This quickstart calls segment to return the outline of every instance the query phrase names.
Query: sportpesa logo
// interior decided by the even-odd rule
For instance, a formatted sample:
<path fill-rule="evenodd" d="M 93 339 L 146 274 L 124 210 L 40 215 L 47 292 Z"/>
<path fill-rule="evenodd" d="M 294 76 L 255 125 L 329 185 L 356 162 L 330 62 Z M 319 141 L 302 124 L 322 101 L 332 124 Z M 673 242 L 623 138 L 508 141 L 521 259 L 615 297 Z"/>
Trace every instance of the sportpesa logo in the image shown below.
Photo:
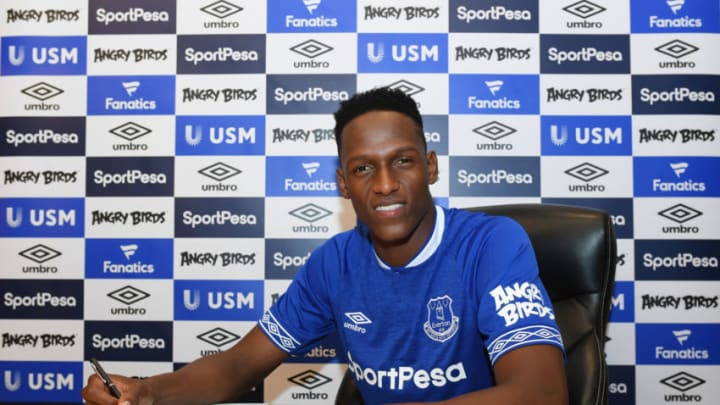
<path fill-rule="evenodd" d="M 15 147 L 25 144 L 75 144 L 79 143 L 79 135 L 76 133 L 64 133 L 56 132 L 51 129 L 41 129 L 35 132 L 29 133 L 23 133 L 17 132 L 10 128 L 6 133 L 5 139 L 6 143 Z"/>
<path fill-rule="evenodd" d="M 199 226 L 214 226 L 231 225 L 235 226 L 250 225 L 257 225 L 257 217 L 253 214 L 237 214 L 228 210 L 216 211 L 214 213 L 202 214 L 197 214 L 189 210 L 182 213 L 182 223 L 189 226 L 194 229 Z"/>
<path fill-rule="evenodd" d="M 36 308 L 74 307 L 78 307 L 78 301 L 76 297 L 72 296 L 61 296 L 48 292 L 40 292 L 30 295 L 25 295 L 15 294 L 12 292 L 6 292 L 3 297 L 3 302 L 4 306 L 14 311 L 19 309 L 32 308 Z"/>
<path fill-rule="evenodd" d="M 465 6 L 458 6 L 456 15 L 457 19 L 466 23 L 470 23 L 476 21 L 527 21 L 532 20 L 532 11 L 525 9 L 511 9 L 501 6 L 493 6 L 487 9 L 470 9 Z"/>
<path fill-rule="evenodd" d="M 105 188 L 110 185 L 123 184 L 167 184 L 167 176 L 163 173 L 145 173 L 140 170 L 134 169 L 136 170 L 127 170 L 121 173 L 106 173 L 101 170 L 96 170 L 93 174 L 93 182 Z"/>
<path fill-rule="evenodd" d="M 549 60 L 560 65 L 565 62 L 590 62 L 594 63 L 607 62 L 623 62 L 623 53 L 619 51 L 602 51 L 592 47 L 585 47 L 575 51 L 569 51 L 561 50 L 555 47 L 548 48 L 548 56 Z"/>
<path fill-rule="evenodd" d="M 206 62 L 232 62 L 255 61 L 259 61 L 259 55 L 257 51 L 251 50 L 239 50 L 228 47 L 219 47 L 214 50 L 208 51 L 196 50 L 192 48 L 187 48 L 184 53 L 184 60 L 195 65 Z"/>
<path fill-rule="evenodd" d="M 493 170 L 489 172 L 482 172 L 474 173 L 463 169 L 458 171 L 458 182 L 468 187 L 470 187 L 476 184 L 533 184 L 533 175 L 529 173 L 510 173 L 502 169 Z"/>
<path fill-rule="evenodd" d="M 92 344 L 92 348 L 99 350 L 100 352 L 104 352 L 108 350 L 133 350 L 137 349 L 148 350 L 164 350 L 167 344 L 164 338 L 150 338 L 141 336 L 137 334 L 128 334 L 118 337 L 107 337 L 100 334 L 94 334 L 91 338 Z"/>
<path fill-rule="evenodd" d="M 659 103 L 681 103 L 685 102 L 696 103 L 714 103 L 716 100 L 715 93 L 711 91 L 698 91 L 692 90 L 686 87 L 676 87 L 668 91 L 658 91 L 645 87 L 640 90 L 640 100 L 652 106 L 653 105 Z"/>
<path fill-rule="evenodd" d="M 656 256 L 649 252 L 642 255 L 642 263 L 644 267 L 652 269 L 652 271 L 656 271 L 659 269 L 683 269 L 687 268 L 706 269 L 718 269 L 719 265 L 718 257 L 705 257 L 697 256 L 689 252 L 682 252 L 678 253 L 674 256 Z"/>
<path fill-rule="evenodd" d="M 319 87 L 310 87 L 304 90 L 288 90 L 279 86 L 274 92 L 274 99 L 284 105 L 291 103 L 313 102 L 320 101 L 330 101 L 337 102 L 347 100 L 350 96 L 347 91 L 329 91 Z"/>
<path fill-rule="evenodd" d="M 450 196 L 457 196 L 539 196 L 540 190 L 539 173 L 540 169 L 538 158 L 520 157 L 485 157 L 479 160 L 473 157 L 458 156 L 450 159 L 450 172 L 455 174 L 455 178 L 450 185 Z"/>
<path fill-rule="evenodd" d="M 177 198 L 175 202 L 175 237 L 262 237 L 264 230 L 264 206 L 262 198 L 230 198 L 215 197 L 211 198 Z"/>
<path fill-rule="evenodd" d="M 697 74 L 689 75 L 640 75 L 632 77 L 633 101 L 632 106 L 634 114 L 716 114 L 720 103 L 717 96 L 720 91 L 720 85 L 715 76 Z"/>
<path fill-rule="evenodd" d="M 257 34 L 246 34 L 242 35 L 182 35 L 178 37 L 178 60 L 177 73 L 182 74 L 257 73 L 265 73 L 265 36 Z"/>
<path fill-rule="evenodd" d="M 268 100 L 266 108 L 268 114 L 323 114 L 335 112 L 338 102 L 347 100 L 357 87 L 357 80 L 356 75 L 344 74 L 305 74 L 301 75 L 266 75 Z"/>
<path fill-rule="evenodd" d="M 358 382 L 367 384 L 371 386 L 400 391 L 413 388 L 422 389 L 427 389 L 431 387 L 444 387 L 449 384 L 459 382 L 467 378 L 463 363 L 459 362 L 443 367 L 436 367 L 430 370 L 408 366 L 399 366 L 384 370 L 380 369 L 377 370 L 369 367 L 364 367 L 352 358 L 351 354 L 348 350 L 347 354 L 349 371 L 353 373 Z"/>
<path fill-rule="evenodd" d="M 110 11 L 103 8 L 96 9 L 95 17 L 96 21 L 106 26 L 116 23 L 129 23 L 142 22 L 146 23 L 159 22 L 170 22 L 170 14 L 166 11 L 150 11 L 140 7 L 136 7 L 134 8 L 130 8 L 124 11 Z"/>
<path fill-rule="evenodd" d="M 636 279 L 641 280 L 710 280 L 716 276 L 720 267 L 720 241 L 714 240 L 645 240 L 638 242 L 635 247 Z"/>

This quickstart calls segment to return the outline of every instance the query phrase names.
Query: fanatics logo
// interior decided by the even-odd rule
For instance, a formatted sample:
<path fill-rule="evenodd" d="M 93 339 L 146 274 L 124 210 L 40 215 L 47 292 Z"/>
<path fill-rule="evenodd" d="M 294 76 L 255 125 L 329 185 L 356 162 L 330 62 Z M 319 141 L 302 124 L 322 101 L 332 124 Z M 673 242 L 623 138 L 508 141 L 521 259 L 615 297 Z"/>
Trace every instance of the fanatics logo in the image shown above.
<path fill-rule="evenodd" d="M 680 162 L 676 163 L 670 163 L 671 168 L 674 172 L 676 176 L 676 177 L 680 178 L 682 174 L 684 174 L 687 169 L 689 165 L 687 162 Z"/>
<path fill-rule="evenodd" d="M 682 9 L 685 3 L 685 0 L 666 0 L 666 3 L 670 8 L 673 13 L 673 14 L 677 14 L 678 11 Z"/>
<path fill-rule="evenodd" d="M 138 81 L 132 81 L 128 82 L 122 82 L 122 85 L 126 91 L 127 95 L 131 97 L 137 90 L 140 86 L 142 84 Z"/>
<path fill-rule="evenodd" d="M 493 81 L 485 81 L 486 86 L 493 96 L 495 96 L 497 92 L 501 90 L 502 86 L 505 83 L 501 80 L 497 80 Z"/>
<path fill-rule="evenodd" d="M 320 5 L 322 0 L 303 0 L 303 4 L 304 3 L 309 14 L 313 14 L 313 13 L 319 6 Z"/>
<path fill-rule="evenodd" d="M 308 177 L 312 178 L 312 175 L 317 172 L 320 167 L 320 163 L 318 162 L 306 162 L 308 163 L 303 162 L 302 165 Z"/>
<path fill-rule="evenodd" d="M 175 76 L 157 75 L 137 77 L 125 77 L 101 75 L 97 76 L 89 76 L 87 86 L 98 90 L 87 94 L 87 115 L 129 115 L 138 114 L 151 115 L 174 114 L 175 110 Z"/>
<path fill-rule="evenodd" d="M 638 347 L 638 363 L 649 364 L 677 365 L 679 360 L 684 364 L 698 365 L 703 364 L 716 364 L 715 352 L 712 350 L 716 341 L 717 331 L 713 325 L 702 325 L 696 324 L 693 329 L 673 329 L 668 325 L 659 324 L 653 325 L 645 324 L 636 331 L 639 341 L 652 342 Z M 690 401 L 674 401 L 666 399 L 666 402 L 692 402 Z M 674 343 L 670 337 L 677 339 L 678 344 Z M 703 402 L 699 400 L 695 402 Z"/>
<path fill-rule="evenodd" d="M 126 245 L 121 245 L 119 246 L 121 251 L 127 260 L 129 260 L 134 256 L 138 249 L 138 245 L 136 244 L 130 244 Z"/>
<path fill-rule="evenodd" d="M 672 332 L 679 344 L 682 346 L 684 345 L 684 342 L 688 340 L 692 333 L 692 331 L 688 329 L 683 329 L 681 330 L 673 330 Z"/>

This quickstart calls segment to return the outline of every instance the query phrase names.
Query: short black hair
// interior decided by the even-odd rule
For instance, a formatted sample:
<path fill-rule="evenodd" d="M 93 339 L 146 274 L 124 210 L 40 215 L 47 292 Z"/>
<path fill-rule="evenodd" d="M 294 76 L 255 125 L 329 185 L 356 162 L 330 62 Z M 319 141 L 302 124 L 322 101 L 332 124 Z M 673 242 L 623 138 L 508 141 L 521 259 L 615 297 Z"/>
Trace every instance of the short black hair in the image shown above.
<path fill-rule="evenodd" d="M 334 113 L 335 123 L 334 133 L 339 157 L 341 145 L 341 135 L 342 131 L 347 124 L 355 118 L 369 111 L 394 111 L 405 115 L 412 119 L 417 125 L 418 129 L 418 133 L 422 140 L 423 145 L 426 147 L 426 142 L 424 134 L 422 118 L 418 109 L 417 104 L 411 97 L 401 90 L 388 87 L 378 87 L 366 91 L 357 93 L 347 100 L 341 102 L 338 110 Z"/>

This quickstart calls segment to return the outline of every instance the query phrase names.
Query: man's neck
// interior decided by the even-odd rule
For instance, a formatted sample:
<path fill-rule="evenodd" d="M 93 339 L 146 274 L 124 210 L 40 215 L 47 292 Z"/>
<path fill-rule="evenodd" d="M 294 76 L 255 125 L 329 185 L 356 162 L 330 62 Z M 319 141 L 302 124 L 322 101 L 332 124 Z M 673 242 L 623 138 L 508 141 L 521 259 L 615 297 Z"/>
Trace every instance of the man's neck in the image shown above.
<path fill-rule="evenodd" d="M 429 216 L 429 220 L 422 220 L 407 239 L 390 243 L 380 243 L 372 242 L 377 257 L 386 265 L 392 267 L 405 267 L 411 262 L 426 245 L 427 242 L 432 236 L 436 227 L 437 209 L 433 204 L 426 215 Z"/>

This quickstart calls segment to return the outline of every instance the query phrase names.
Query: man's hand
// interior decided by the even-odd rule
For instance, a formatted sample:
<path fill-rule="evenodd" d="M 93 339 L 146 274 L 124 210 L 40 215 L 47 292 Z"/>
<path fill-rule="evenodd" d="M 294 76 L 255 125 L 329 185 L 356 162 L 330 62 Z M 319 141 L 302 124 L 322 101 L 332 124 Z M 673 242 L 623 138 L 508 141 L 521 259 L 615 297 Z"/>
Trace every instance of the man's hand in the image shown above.
<path fill-rule="evenodd" d="M 119 399 L 114 398 L 98 376 L 92 374 L 82 392 L 82 396 L 88 405 L 111 405 L 115 404 L 124 405 L 152 405 L 153 401 L 149 386 L 141 379 L 133 379 L 118 375 L 109 375 L 113 382 L 122 394 Z"/>
<path fill-rule="evenodd" d="M 100 379 L 94 375 L 88 380 L 87 386 L 83 388 L 82 395 L 89 405 L 186 405 L 211 404 L 230 401 L 251 389 L 287 358 L 288 354 L 277 347 L 266 337 L 256 325 L 242 340 L 229 349 L 213 355 L 200 358 L 173 372 L 155 375 L 144 379 L 132 379 L 118 375 L 109 376 L 122 394 L 120 399 L 113 398 Z"/>

